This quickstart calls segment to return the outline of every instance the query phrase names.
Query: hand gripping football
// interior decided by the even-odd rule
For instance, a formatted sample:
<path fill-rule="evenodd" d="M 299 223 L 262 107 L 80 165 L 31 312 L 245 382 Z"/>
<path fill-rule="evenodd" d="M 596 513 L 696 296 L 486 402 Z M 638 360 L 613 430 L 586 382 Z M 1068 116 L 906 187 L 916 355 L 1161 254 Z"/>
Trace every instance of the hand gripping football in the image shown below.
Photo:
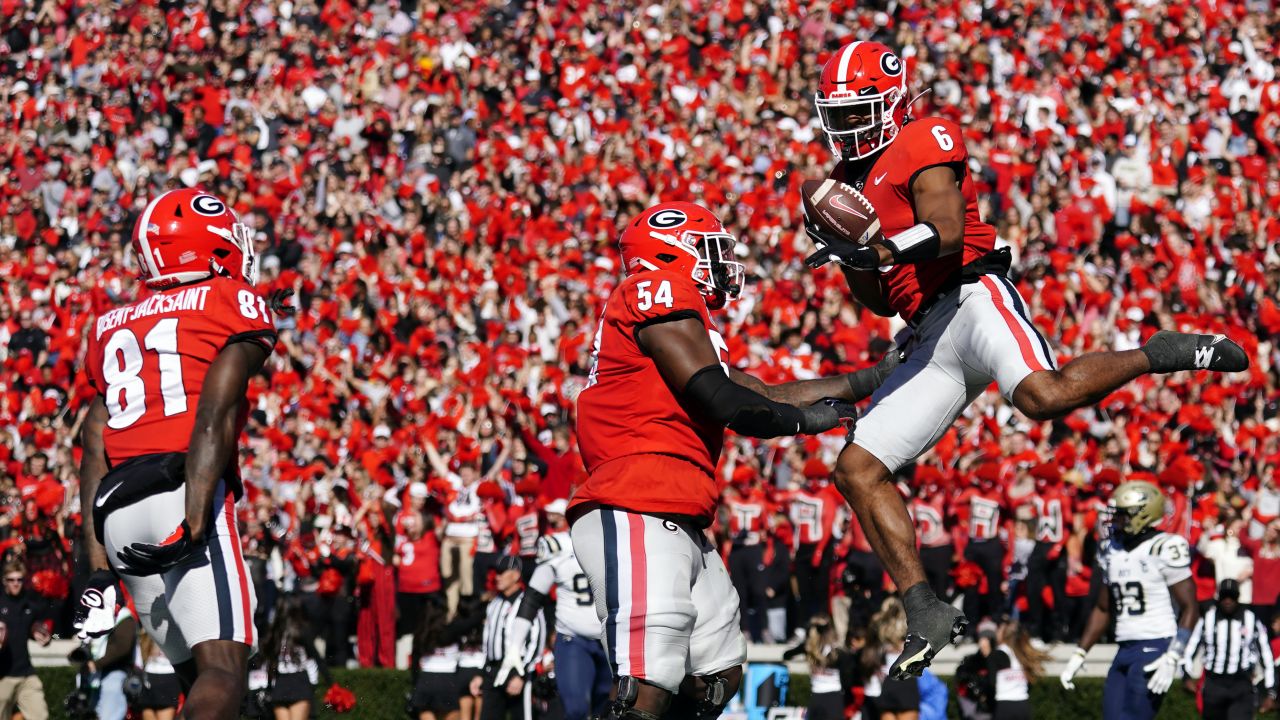
<path fill-rule="evenodd" d="M 818 225 L 827 232 L 864 246 L 880 237 L 880 222 L 874 208 L 862 193 L 847 184 L 831 179 L 822 180 L 810 179 L 803 182 L 801 189 L 803 207 L 807 221 Z"/>

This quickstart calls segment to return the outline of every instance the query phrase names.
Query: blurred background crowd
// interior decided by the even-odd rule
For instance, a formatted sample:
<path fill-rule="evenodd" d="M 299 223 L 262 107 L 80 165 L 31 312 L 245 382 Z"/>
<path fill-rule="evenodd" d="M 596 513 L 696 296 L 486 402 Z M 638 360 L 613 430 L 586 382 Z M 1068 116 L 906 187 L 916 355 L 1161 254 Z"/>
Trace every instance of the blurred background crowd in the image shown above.
<path fill-rule="evenodd" d="M 712 0 L 655 2 L 352 0 L 0 0 L 0 426 L 0 553 L 25 561 L 27 591 L 63 636 L 79 543 L 75 437 L 91 392 L 79 365 L 90 320 L 140 292 L 127 237 L 139 211 L 161 189 L 199 185 L 225 198 L 255 230 L 265 290 L 293 289 L 299 313 L 279 319 L 280 345 L 249 392 L 252 410 L 241 460 L 249 495 L 238 510 L 264 632 L 278 597 L 296 594 L 323 633 L 329 663 L 393 664 L 389 640 L 412 631 L 424 605 L 483 593 L 501 553 L 531 557 L 547 503 L 567 496 L 583 474 L 573 441 L 574 399 L 586 381 L 597 317 L 620 271 L 614 240 L 627 217 L 660 199 L 691 199 L 712 208 L 738 236 L 749 282 L 721 320 L 733 362 L 774 384 L 873 364 L 901 326 L 854 305 L 836 271 L 806 271 L 797 187 L 832 164 L 811 102 L 820 66 L 840 43 L 862 37 L 902 48 L 917 114 L 950 116 L 963 127 L 986 218 L 1015 255 L 1014 275 L 1036 325 L 1062 359 L 1098 349 L 1131 349 L 1160 327 L 1228 333 L 1253 354 L 1251 371 L 1218 379 L 1189 374 L 1140 379 L 1091 408 L 1054 422 L 1029 422 L 991 391 L 978 399 L 936 448 L 903 473 L 936 588 L 961 601 L 975 620 L 1016 614 L 1043 641 L 1074 639 L 1090 600 L 1094 519 L 1110 488 L 1124 479 L 1151 478 L 1170 496 L 1165 528 L 1191 538 L 1204 600 L 1222 577 L 1242 580 L 1242 601 L 1270 615 L 1280 590 L 1280 350 L 1280 162 L 1280 11 L 1264 0 L 1184 3 L 1070 0 L 1039 2 Z M 827 478 L 844 436 L 761 442 L 733 437 L 722 468 L 727 508 L 715 528 L 738 578 L 752 640 L 787 642 L 819 612 L 859 629 L 892 588 Z"/>

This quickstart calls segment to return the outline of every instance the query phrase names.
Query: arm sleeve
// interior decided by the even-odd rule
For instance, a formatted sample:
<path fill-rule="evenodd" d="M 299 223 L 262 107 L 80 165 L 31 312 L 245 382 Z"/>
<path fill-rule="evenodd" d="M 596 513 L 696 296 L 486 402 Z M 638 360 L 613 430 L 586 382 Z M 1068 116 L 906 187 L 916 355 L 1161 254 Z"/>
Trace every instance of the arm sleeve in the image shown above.
<path fill-rule="evenodd" d="M 801 417 L 798 409 L 793 406 L 775 402 L 752 390 L 731 381 L 718 365 L 710 365 L 694 374 L 684 389 L 683 395 L 694 403 L 705 416 L 744 435 L 768 438 L 800 432 Z"/>

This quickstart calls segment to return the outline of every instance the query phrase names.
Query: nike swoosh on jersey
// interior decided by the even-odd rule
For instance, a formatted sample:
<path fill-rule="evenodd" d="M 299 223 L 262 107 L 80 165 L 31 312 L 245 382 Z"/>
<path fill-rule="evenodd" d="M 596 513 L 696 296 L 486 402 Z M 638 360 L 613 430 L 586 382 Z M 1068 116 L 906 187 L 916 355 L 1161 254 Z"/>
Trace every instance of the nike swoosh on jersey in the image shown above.
<path fill-rule="evenodd" d="M 107 499 L 112 494 L 121 487 L 122 483 L 117 483 L 106 492 L 98 497 L 95 503 L 95 507 L 100 508 L 104 506 Z"/>
<path fill-rule="evenodd" d="M 844 195 L 836 195 L 831 198 L 830 203 L 834 206 L 858 217 L 865 220 L 868 217 L 863 213 L 844 203 Z"/>
<path fill-rule="evenodd" d="M 887 175 L 887 172 L 877 177 L 874 181 L 874 185 L 878 186 L 881 182 Z"/>

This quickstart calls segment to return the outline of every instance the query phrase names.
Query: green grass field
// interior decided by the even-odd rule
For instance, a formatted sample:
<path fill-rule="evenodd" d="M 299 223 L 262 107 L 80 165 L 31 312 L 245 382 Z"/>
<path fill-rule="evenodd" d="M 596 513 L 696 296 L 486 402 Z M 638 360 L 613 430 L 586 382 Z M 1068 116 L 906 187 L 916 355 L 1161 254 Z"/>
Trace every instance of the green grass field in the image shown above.
<path fill-rule="evenodd" d="M 351 720 L 398 720 L 404 717 L 405 696 L 409 689 L 408 671 L 370 670 L 335 670 L 334 678 L 353 692 L 359 698 L 353 711 L 342 716 L 319 706 L 319 701 L 324 689 L 318 691 L 315 715 L 320 718 L 347 718 Z M 1043 679 L 1033 687 L 1034 717 L 1038 720 L 1083 720 L 1101 717 L 1102 680 L 1090 678 L 1077 679 L 1075 692 L 1064 691 L 1055 678 Z M 68 668 L 40 668 L 39 673 L 45 688 L 52 720 L 66 720 L 62 702 L 73 686 L 73 671 Z M 1197 717 L 1194 696 L 1175 684 L 1158 717 L 1167 720 Z M 804 706 L 807 702 L 809 688 L 807 676 L 796 675 L 791 677 L 791 694 L 788 705 Z M 960 717 L 952 694 L 950 717 Z"/>

